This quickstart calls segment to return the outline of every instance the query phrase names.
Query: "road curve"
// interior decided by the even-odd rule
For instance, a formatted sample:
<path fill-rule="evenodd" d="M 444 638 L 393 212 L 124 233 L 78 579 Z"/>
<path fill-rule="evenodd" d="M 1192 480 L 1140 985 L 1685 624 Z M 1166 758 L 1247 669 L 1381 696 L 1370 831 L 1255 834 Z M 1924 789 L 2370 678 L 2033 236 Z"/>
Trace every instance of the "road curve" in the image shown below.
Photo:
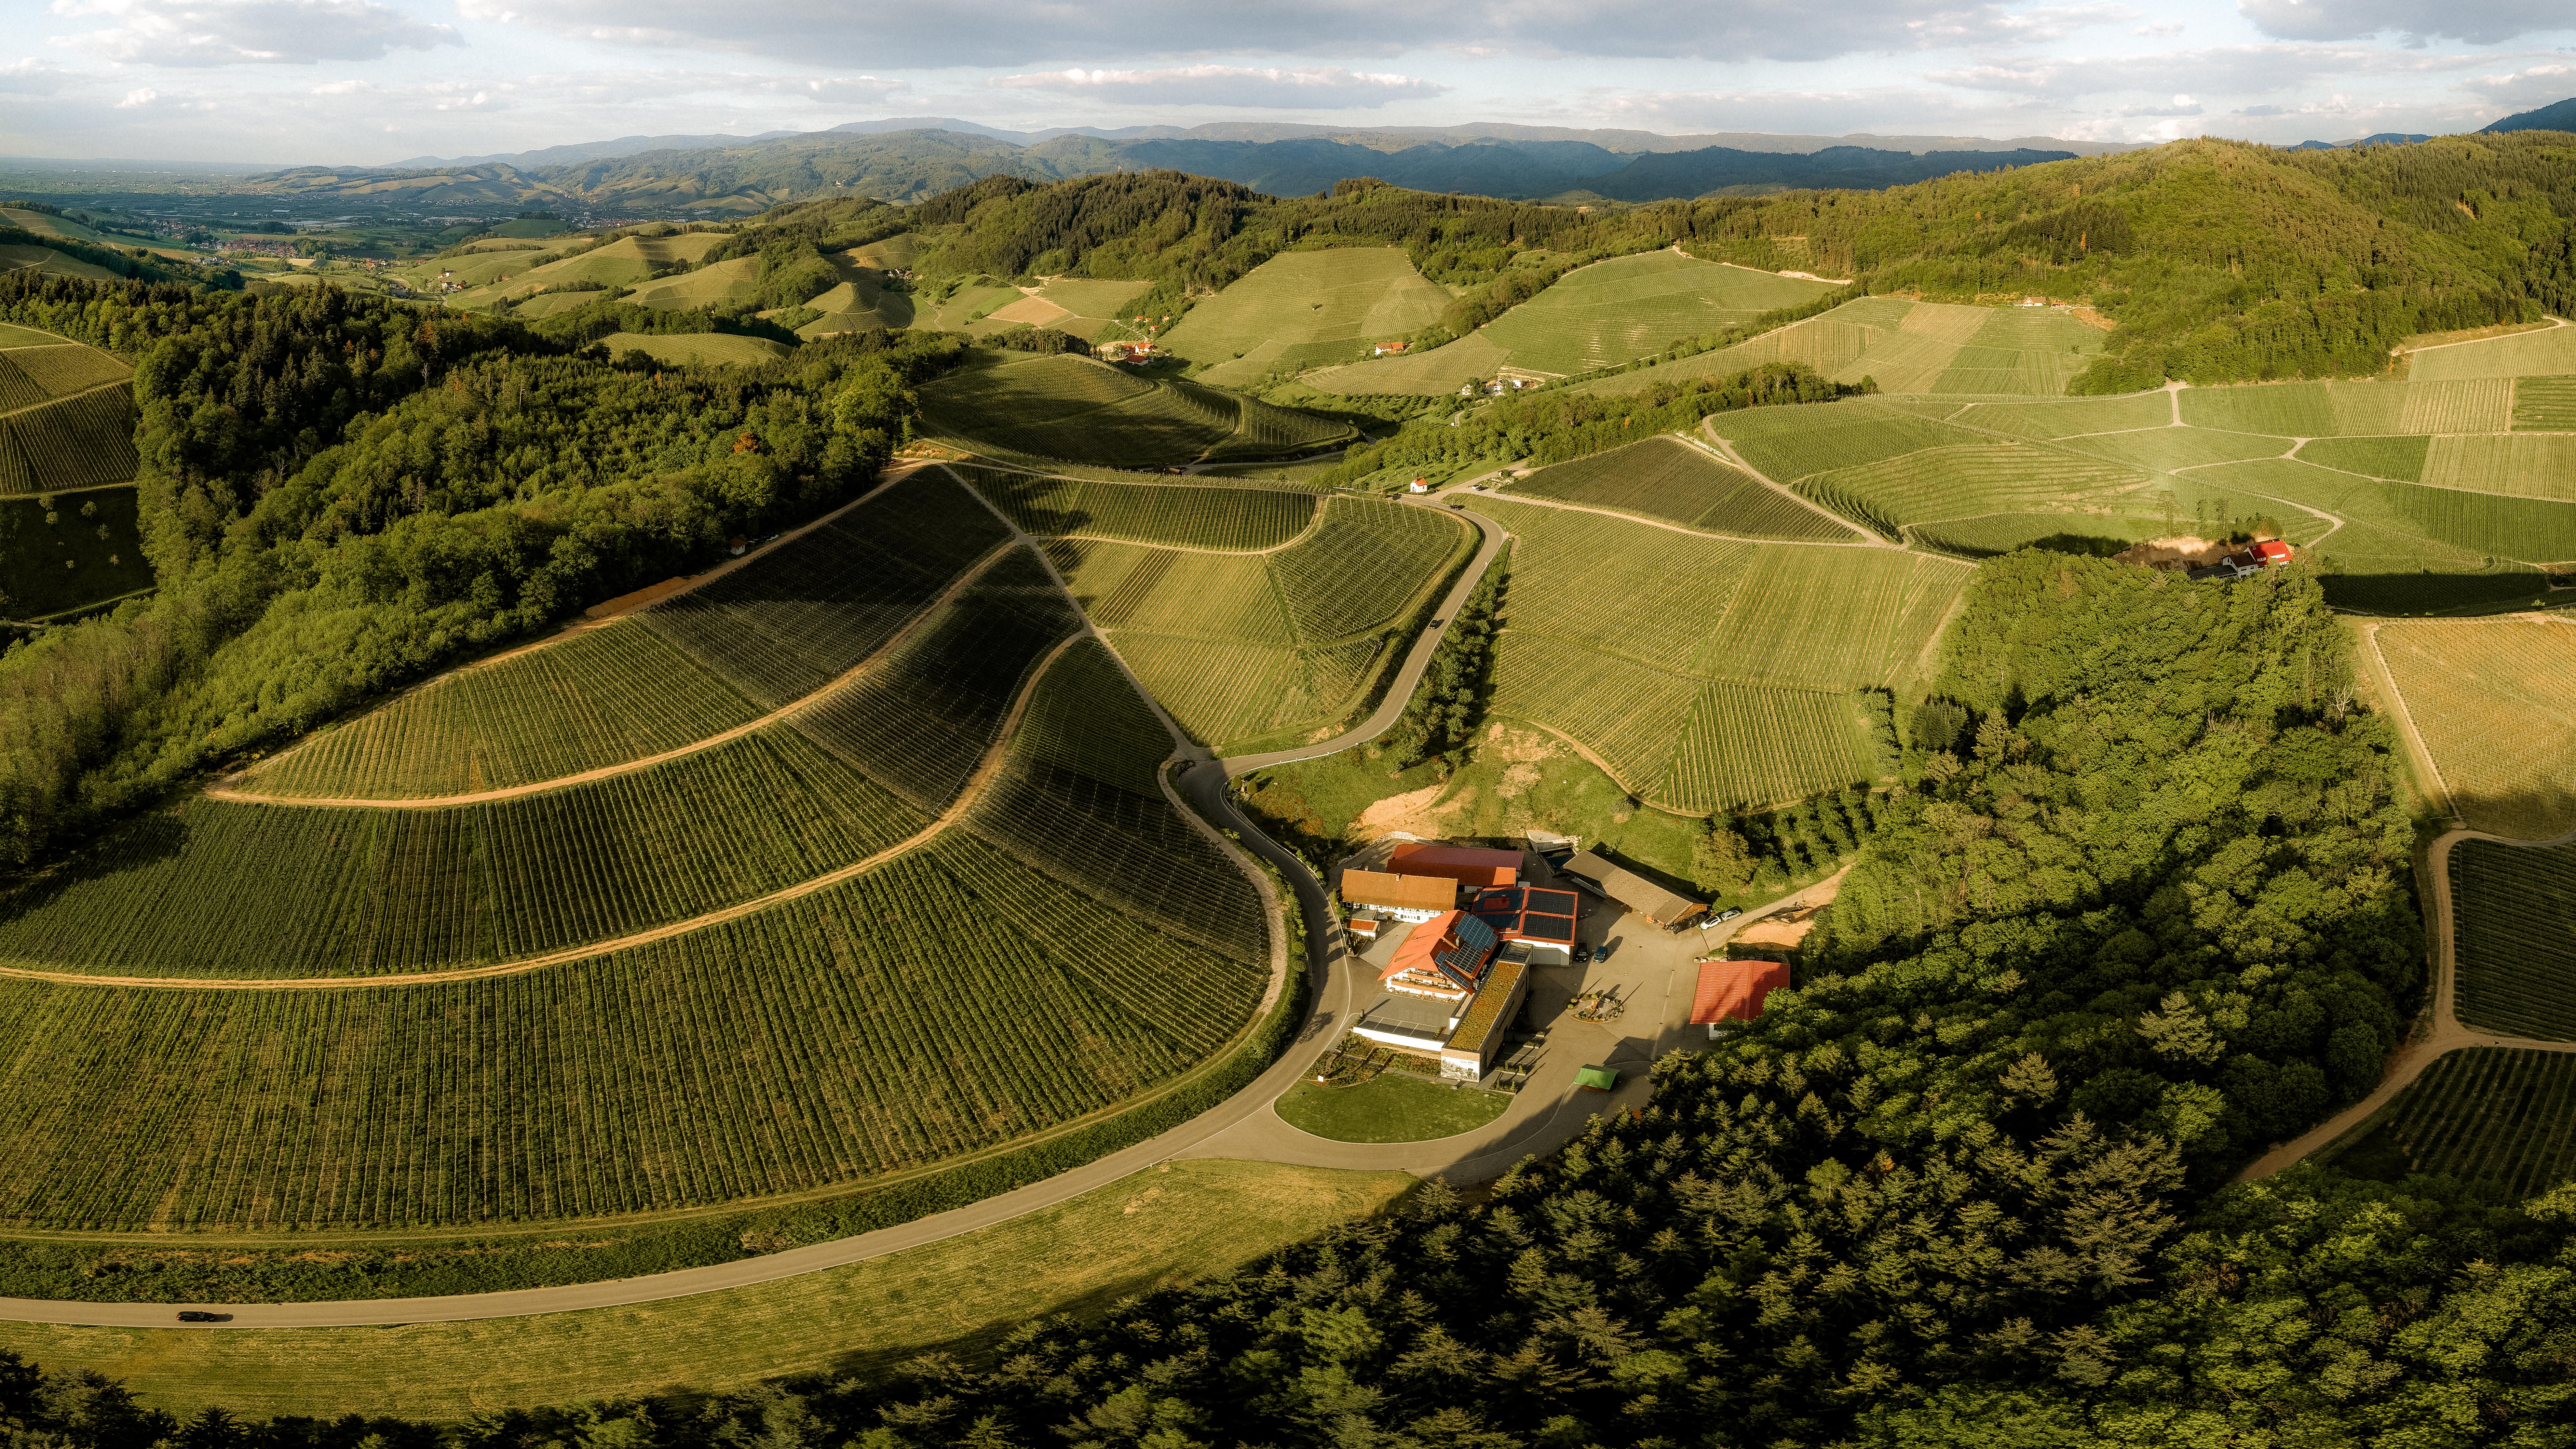
<path fill-rule="evenodd" d="M 1299 1079 L 1323 1042 L 1336 1039 L 1348 1015 L 1352 985 L 1347 953 L 1320 883 L 1297 857 L 1263 835 L 1236 807 L 1227 786 L 1232 773 L 1328 754 L 1371 740 L 1399 719 L 1445 631 L 1426 628 L 1389 685 L 1383 705 L 1358 726 L 1329 741 L 1271 754 L 1215 762 L 1205 751 L 1185 752 L 1180 787 L 1208 818 L 1235 831 L 1246 848 L 1276 866 L 1293 888 L 1307 929 L 1310 1003 L 1306 1022 L 1295 1038 L 1255 1081 L 1215 1107 L 1154 1138 L 1028 1186 L 895 1227 L 745 1260 L 644 1276 L 485 1294 L 271 1304 L 97 1303 L 0 1297 L 0 1319 L 77 1326 L 176 1328 L 175 1313 L 197 1307 L 228 1315 L 208 1329 L 380 1326 L 517 1317 L 651 1302 L 764 1283 L 855 1263 L 963 1234 L 1056 1204 L 1192 1150 L 1256 1114 Z M 1591 1115 L 1559 1103 L 1536 1126 L 1513 1132 L 1508 1157 L 1550 1150 L 1572 1136 Z M 1462 606 L 1503 545 L 1505 531 L 1488 517 L 1462 513 L 1483 534 L 1483 544 L 1442 605 L 1442 620 Z M 1408 1144 L 1387 1144 L 1393 1158 Z"/>
<path fill-rule="evenodd" d="M 2462 1023 L 2456 1016 L 2456 966 L 2455 919 L 2449 886 L 2448 863 L 2452 847 L 2465 840 L 2483 840 L 2520 848 L 2544 848 L 2576 842 L 2576 830 L 2548 840 L 2523 841 L 2460 827 L 2443 832 L 2427 847 L 2422 875 L 2430 900 L 2427 922 L 2433 947 L 2435 978 L 2429 1030 L 2401 1045 L 2392 1056 L 2382 1081 L 2371 1093 L 2293 1141 L 2275 1147 L 2242 1169 L 2234 1181 L 2245 1182 L 2267 1177 L 2337 1142 L 2413 1084 L 2434 1061 L 2451 1051 L 2471 1047 L 2502 1047 L 2563 1053 L 2576 1052 L 2576 1042 L 2542 1040 L 2484 1032 Z"/>

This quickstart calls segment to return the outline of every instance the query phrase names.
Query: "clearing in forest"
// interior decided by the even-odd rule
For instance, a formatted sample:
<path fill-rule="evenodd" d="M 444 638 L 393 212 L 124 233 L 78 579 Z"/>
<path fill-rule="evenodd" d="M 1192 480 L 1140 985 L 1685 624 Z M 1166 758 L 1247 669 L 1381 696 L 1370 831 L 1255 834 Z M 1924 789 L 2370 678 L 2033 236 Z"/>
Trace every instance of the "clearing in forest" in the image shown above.
<path fill-rule="evenodd" d="M 631 352 L 640 352 L 660 363 L 676 366 L 756 364 L 787 356 L 792 349 L 770 338 L 720 333 L 643 334 L 619 332 L 600 339 L 613 361 Z"/>
<path fill-rule="evenodd" d="M 1162 340 L 1167 350 L 1207 369 L 1201 377 L 1221 386 L 1245 386 L 1271 373 L 1363 358 L 1372 344 L 1400 339 L 1437 321 L 1451 299 L 1447 292 L 1420 276 L 1402 250 L 1380 246 L 1290 252 L 1274 257 L 1191 310 Z"/>

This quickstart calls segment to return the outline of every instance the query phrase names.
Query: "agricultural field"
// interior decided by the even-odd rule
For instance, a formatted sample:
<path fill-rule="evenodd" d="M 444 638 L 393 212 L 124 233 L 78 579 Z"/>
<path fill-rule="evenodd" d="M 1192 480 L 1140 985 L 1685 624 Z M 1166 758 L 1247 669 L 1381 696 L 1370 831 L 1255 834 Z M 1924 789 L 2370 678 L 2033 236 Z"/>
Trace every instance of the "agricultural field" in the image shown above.
<path fill-rule="evenodd" d="M 2576 503 L 2576 432 L 2517 432 L 2467 436 L 2444 436 L 2430 439 L 2423 459 L 2421 481 L 2434 486 Z M 2310 457 L 2312 449 L 2302 449 L 2301 457 Z"/>
<path fill-rule="evenodd" d="M 132 480 L 138 465 L 132 437 L 136 417 L 129 385 L 133 370 L 111 354 L 29 329 L 13 328 L 0 341 L 0 498 L 95 488 Z M 71 589 L 95 597 L 114 597 L 76 584 Z"/>
<path fill-rule="evenodd" d="M 1830 285 L 1706 261 L 1668 250 L 1605 260 L 1571 272 L 1544 291 L 1469 335 L 1428 352 L 1366 361 L 1318 371 L 1303 380 L 1321 390 L 1352 395 L 1450 394 L 1469 382 L 1491 379 L 1506 367 L 1525 373 L 1562 377 L 1624 364 L 1662 351 L 1674 343 L 1744 323 L 1764 312 L 1795 305 L 1834 290 Z"/>
<path fill-rule="evenodd" d="M 2548 839 L 2576 828 L 2576 625 L 2553 618 L 2516 617 L 2467 620 L 2395 620 L 2377 624 L 2369 634 L 2454 807 L 2470 827 L 2515 839 Z"/>
<path fill-rule="evenodd" d="M 1508 487 L 1509 497 L 1546 499 L 1640 515 L 1711 533 L 1743 538 L 1852 542 L 1860 537 L 1854 528 L 1716 460 L 1678 438 L 1658 437 L 1540 470 Z"/>
<path fill-rule="evenodd" d="M 403 275 L 413 288 L 427 290 L 440 286 L 442 270 L 451 273 L 442 280 L 465 288 L 446 297 L 449 304 L 470 308 L 532 296 L 564 282 L 589 281 L 606 288 L 643 286 L 660 274 L 682 274 L 729 237 L 718 232 L 677 232 L 664 236 L 629 236 L 561 260 L 542 261 L 554 253 L 546 250 L 478 252 L 425 263 Z"/>
<path fill-rule="evenodd" d="M 1414 618 L 1472 549 L 1474 537 L 1463 525 L 1430 509 L 1370 499 L 1334 497 L 1324 501 L 1314 522 L 1267 552 L 1211 551 L 1209 546 L 1159 547 L 1092 537 L 1060 538 L 1048 544 L 1049 557 L 1082 607 L 1147 689 L 1192 737 L 1220 747 L 1342 718 L 1405 640 Z"/>
<path fill-rule="evenodd" d="M 1010 539 L 1004 525 L 946 470 L 922 469 L 744 566 L 652 606 L 640 620 L 753 701 L 773 709 L 811 693 L 869 659 L 950 586 L 964 569 Z"/>
<path fill-rule="evenodd" d="M 46 245 L 0 245 L 0 271 L 26 270 L 98 280 L 113 280 L 115 275 L 102 266 L 73 258 Z"/>
<path fill-rule="evenodd" d="M 2448 868 L 2456 963 L 2456 1015 L 2467 1025 L 2507 1034 L 2552 1041 L 2576 1040 L 2576 846 L 2522 847 L 2471 838 L 2453 845 Z"/>
<path fill-rule="evenodd" d="M 1314 493 L 1275 488 L 1152 483 L 1127 484 L 967 469 L 975 489 L 1034 537 L 1098 539 L 1203 549 L 1263 551 L 1289 544 L 1313 524 L 1323 505 Z"/>
<path fill-rule="evenodd" d="M 142 550 L 137 519 L 138 495 L 132 487 L 108 487 L 81 492 L 0 498 L 0 619 L 35 622 L 85 609 L 152 588 L 155 578 Z"/>
<path fill-rule="evenodd" d="M 1701 540 L 1613 517 L 1512 503 L 1507 497 L 1490 506 L 1518 538 L 1507 620 L 1495 661 L 1494 712 L 1543 727 L 1580 745 L 1643 801 L 1685 815 L 1771 803 L 1876 776 L 1856 689 L 1901 688 L 1925 668 L 1927 651 L 1971 572 L 1963 563 L 1895 549 Z M 1600 588 L 1604 575 L 1630 581 L 1622 590 Z"/>
<path fill-rule="evenodd" d="M 1072 356 L 1010 356 L 949 374 L 921 390 L 925 418 L 942 433 L 1018 456 L 1093 464 L 1170 465 L 1202 460 L 1298 454 L 1345 442 L 1357 434 L 1349 427 L 1179 379 L 1149 381 L 1104 363 Z"/>
<path fill-rule="evenodd" d="M 1803 497 L 1891 532 L 1925 526 L 1928 534 L 1950 534 L 1942 525 L 2003 517 L 2101 515 L 2100 526 L 2111 526 L 2123 516 L 2171 520 L 2176 505 L 2172 491 L 2160 478 L 2139 469 L 2099 460 L 2081 459 L 2008 440 L 1928 448 L 1896 457 L 1803 477 L 1796 486 Z M 2146 536 L 2171 531 L 2168 525 L 2149 524 Z"/>
<path fill-rule="evenodd" d="M 746 256 L 706 265 L 685 274 L 640 284 L 629 299 L 639 305 L 662 310 L 690 310 L 750 301 L 758 294 L 758 257 Z"/>
<path fill-rule="evenodd" d="M 1151 287 L 1144 281 L 1058 277 L 988 313 L 969 330 L 981 335 L 1023 325 L 1065 332 L 1093 341 L 1144 336 L 1141 324 L 1123 309 Z"/>
<path fill-rule="evenodd" d="M 2444 1053 L 2375 1117 L 2370 1132 L 2328 1159 L 2340 1171 L 2392 1181 L 2414 1172 L 2489 1183 L 2515 1200 L 2536 1196 L 2576 1176 L 2576 1054 L 2518 1048 L 2470 1047 Z"/>
<path fill-rule="evenodd" d="M 1362 247 L 1290 252 L 1274 257 L 1193 309 L 1162 338 L 1165 349 L 1205 369 L 1199 376 L 1217 386 L 1247 386 L 1268 375 L 1363 358 L 1372 344 L 1398 339 L 1436 322 L 1449 304 L 1449 293 L 1419 275 L 1401 249 Z"/>
<path fill-rule="evenodd" d="M 912 326 L 928 330 L 969 331 L 995 311 L 1021 301 L 1025 295 L 1016 287 L 985 274 L 966 278 L 954 278 L 914 293 L 909 299 L 913 315 Z"/>
<path fill-rule="evenodd" d="M 603 338 L 598 345 L 606 347 L 613 361 L 639 351 L 657 362 L 671 366 L 757 364 L 789 355 L 789 347 L 768 338 L 719 333 L 645 334 L 618 332 Z"/>
<path fill-rule="evenodd" d="M 256 767 L 238 786 L 249 794 L 286 799 L 336 798 L 415 799 L 519 787 L 659 755 L 751 723 L 764 711 L 643 623 L 629 619 L 444 675 L 374 711 L 309 738 L 291 751 Z"/>
<path fill-rule="evenodd" d="M 1664 381 L 1727 376 L 1770 362 L 1797 362 L 1846 384 L 1873 379 L 1883 393 L 2056 396 L 2102 352 L 2105 334 L 2057 308 L 1989 308 L 1865 296 L 1830 311 L 1728 347 L 1582 384 L 1585 391 L 1617 396 L 1637 392 Z"/>
<path fill-rule="evenodd" d="M 2576 376 L 2522 377 L 2515 380 L 2511 426 L 2516 430 L 2576 432 Z"/>
<path fill-rule="evenodd" d="M 2477 378 L 2562 377 L 2576 374 L 2576 327 L 2561 324 L 2553 327 L 2476 341 L 2427 347 L 2405 354 L 2408 380 L 2423 381 Z"/>
<path fill-rule="evenodd" d="M 809 1191 L 932 1166 L 1115 1107 L 1215 1057 L 1242 1032 L 1265 988 L 1267 960 L 1240 960 L 1170 936 L 958 830 L 871 871 L 764 911 L 610 955 L 538 971 L 455 983 L 312 991 L 210 992 L 0 982 L 0 1047 L 25 1075 L 0 1109 L 13 1150 L 0 1165 L 0 1223 L 102 1229 L 431 1227 L 631 1213 Z"/>
<path fill-rule="evenodd" d="M 796 328 L 798 337 L 809 340 L 837 333 L 881 329 L 892 330 L 910 326 L 914 313 L 909 295 L 887 289 L 876 272 L 854 265 L 841 267 L 846 279 L 804 304 L 825 314 Z"/>

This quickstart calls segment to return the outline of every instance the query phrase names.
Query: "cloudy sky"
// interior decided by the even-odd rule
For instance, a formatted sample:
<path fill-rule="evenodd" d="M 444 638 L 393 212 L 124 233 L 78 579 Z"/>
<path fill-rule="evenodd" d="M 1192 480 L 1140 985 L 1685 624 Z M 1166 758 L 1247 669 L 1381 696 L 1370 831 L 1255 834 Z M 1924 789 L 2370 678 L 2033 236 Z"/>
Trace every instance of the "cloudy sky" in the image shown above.
<path fill-rule="evenodd" d="M 624 135 L 804 130 L 888 116 L 955 116 L 1013 128 L 1267 120 L 1389 126 L 1495 121 L 1684 133 L 1728 130 L 2153 140 L 2204 133 L 2282 142 L 2393 131 L 2455 131 L 2576 94 L 2576 0 L 2208 0 L 1977 5 L 1948 0 L 961 0 L 894 4 L 802 0 L 0 0 L 0 156 L 347 163 L 505 151 Z"/>

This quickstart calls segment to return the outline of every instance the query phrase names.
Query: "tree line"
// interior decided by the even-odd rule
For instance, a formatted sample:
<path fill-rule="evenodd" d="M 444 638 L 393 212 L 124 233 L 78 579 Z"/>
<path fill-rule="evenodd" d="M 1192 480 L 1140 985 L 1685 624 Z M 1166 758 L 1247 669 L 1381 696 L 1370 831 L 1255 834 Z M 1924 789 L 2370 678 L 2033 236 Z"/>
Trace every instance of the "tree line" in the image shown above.
<path fill-rule="evenodd" d="M 18 274 L 0 278 L 0 318 L 118 345 L 137 361 L 140 524 L 158 590 L 102 616 L 47 630 L 0 655 L 0 864 L 26 865 L 106 815 L 142 806 L 207 765 L 286 739 L 362 702 L 621 592 L 714 562 L 729 538 L 797 523 L 864 490 L 907 433 L 915 383 L 957 364 L 964 340 L 949 334 L 850 334 L 756 367 L 619 369 L 593 348 L 500 318 L 420 310 L 323 286 L 278 298 Z"/>
<path fill-rule="evenodd" d="M 2524 1204 L 2438 1177 L 2380 1181 L 2313 1166 L 2231 1187 L 2238 1163 L 2364 1092 L 2424 981 L 2393 735 L 2350 703 L 2348 646 L 2312 579 L 2293 569 L 2218 591 L 2102 560 L 2025 551 L 1981 569 L 1936 684 L 1916 785 L 1837 812 L 1858 858 L 1784 991 L 1735 1036 L 1658 1062 L 1652 1105 L 1601 1117 L 1552 1159 L 1526 1161 L 1474 1198 L 1434 1181 L 1392 1213 L 1342 1226 L 1230 1275 L 1130 1296 L 1094 1318 L 1021 1323 L 979 1355 L 921 1357 L 890 1376 L 795 1380 L 740 1392 L 530 1407 L 441 1429 L 377 1420 L 184 1423 L 137 1409 L 104 1379 L 15 1368 L 0 1417 L 81 1448 L 396 1445 L 583 1449 L 1343 1446 L 1395 1449 L 1614 1449 L 2336 1443 L 2492 1446 L 2556 1443 L 2576 1410 L 2576 1186 Z"/>

